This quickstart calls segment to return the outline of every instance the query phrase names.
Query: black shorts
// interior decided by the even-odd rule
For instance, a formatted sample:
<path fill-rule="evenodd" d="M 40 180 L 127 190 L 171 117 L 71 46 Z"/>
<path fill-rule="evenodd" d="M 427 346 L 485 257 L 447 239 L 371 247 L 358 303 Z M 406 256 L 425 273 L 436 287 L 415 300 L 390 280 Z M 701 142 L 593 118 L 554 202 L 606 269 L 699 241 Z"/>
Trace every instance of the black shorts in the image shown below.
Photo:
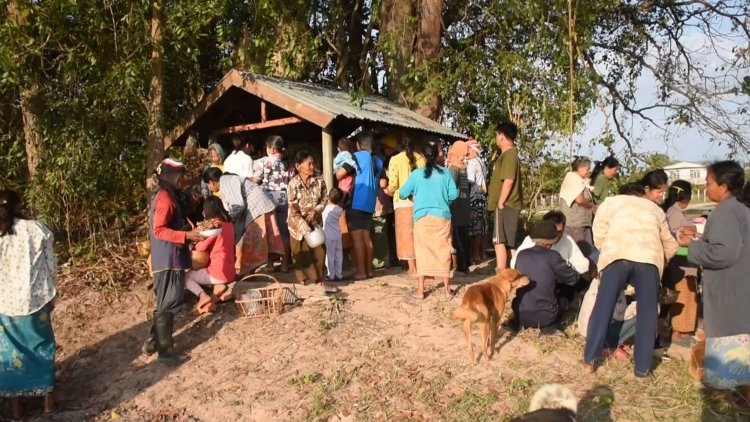
<path fill-rule="evenodd" d="M 498 208 L 494 213 L 493 244 L 504 244 L 509 248 L 516 248 L 518 245 L 518 238 L 520 218 L 520 210 L 508 207 L 501 209 Z"/>
<path fill-rule="evenodd" d="M 350 232 L 359 230 L 363 230 L 370 231 L 373 223 L 373 213 L 368 213 L 360 210 L 348 209 L 346 212 L 346 217 L 348 228 Z"/>

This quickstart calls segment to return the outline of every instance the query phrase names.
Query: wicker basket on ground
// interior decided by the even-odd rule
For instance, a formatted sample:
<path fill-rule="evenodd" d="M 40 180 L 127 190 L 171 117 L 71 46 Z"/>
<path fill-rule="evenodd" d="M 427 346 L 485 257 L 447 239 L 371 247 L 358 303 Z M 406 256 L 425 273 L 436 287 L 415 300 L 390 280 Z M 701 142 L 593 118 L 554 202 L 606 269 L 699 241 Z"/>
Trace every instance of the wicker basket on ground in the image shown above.
<path fill-rule="evenodd" d="M 294 306 L 298 299 L 294 287 L 291 288 L 283 287 L 276 278 L 265 274 L 252 274 L 244 277 L 239 281 L 234 284 L 233 291 L 235 302 L 242 317 L 253 318 L 263 317 L 281 314 L 288 307 Z"/>

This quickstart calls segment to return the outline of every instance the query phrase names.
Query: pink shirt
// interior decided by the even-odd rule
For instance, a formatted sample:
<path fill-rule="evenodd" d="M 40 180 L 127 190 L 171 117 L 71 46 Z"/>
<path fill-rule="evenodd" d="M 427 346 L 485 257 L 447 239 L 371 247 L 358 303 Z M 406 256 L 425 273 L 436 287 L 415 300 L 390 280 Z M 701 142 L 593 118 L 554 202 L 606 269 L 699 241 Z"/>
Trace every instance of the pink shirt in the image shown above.
<path fill-rule="evenodd" d="M 343 192 L 347 194 L 350 194 L 354 183 L 354 178 L 352 175 L 348 175 L 338 181 L 338 188 Z"/>
<path fill-rule="evenodd" d="M 209 237 L 195 245 L 195 251 L 210 251 L 209 258 L 209 264 L 207 270 L 209 276 L 215 279 L 228 282 L 234 281 L 236 275 L 235 268 L 235 257 L 234 234 L 233 224 L 229 222 L 223 222 L 221 231 L 219 235 L 215 237 Z"/>

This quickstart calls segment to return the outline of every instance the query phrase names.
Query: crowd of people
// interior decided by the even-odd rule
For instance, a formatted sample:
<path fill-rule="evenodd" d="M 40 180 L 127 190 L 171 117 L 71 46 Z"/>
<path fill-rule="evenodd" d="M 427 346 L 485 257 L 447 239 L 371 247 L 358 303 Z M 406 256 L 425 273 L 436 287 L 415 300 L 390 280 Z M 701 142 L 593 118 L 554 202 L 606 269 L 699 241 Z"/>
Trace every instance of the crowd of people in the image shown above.
<path fill-rule="evenodd" d="M 527 276 L 531 282 L 517 291 L 512 303 L 514 329 L 539 328 L 545 334 L 557 334 L 566 311 L 578 311 L 578 332 L 585 340 L 583 369 L 592 372 L 603 358 L 634 358 L 636 378 L 650 375 L 660 316 L 670 322 L 672 341 L 688 345 L 699 327 L 700 307 L 707 340 L 704 381 L 715 388 L 738 388 L 750 400 L 750 281 L 750 219 L 750 191 L 741 165 L 729 160 L 708 166 L 707 196 L 718 204 L 709 218 L 690 219 L 685 215 L 694 189 L 687 181 L 670 181 L 663 169 L 650 170 L 637 182 L 615 187 L 620 164 L 613 156 L 596 163 L 585 157 L 576 157 L 561 184 L 559 209 L 547 212 L 524 237 L 522 223 L 523 196 L 522 165 L 516 145 L 518 127 L 506 121 L 495 128 L 497 153 L 487 164 L 481 145 L 474 139 L 454 141 L 445 151 L 440 140 L 387 136 L 376 139 L 367 130 L 340 140 L 332 171 L 336 186 L 326 186 L 313 152 L 303 147 L 290 155 L 281 136 L 268 136 L 263 157 L 256 157 L 248 138 L 235 137 L 230 155 L 217 142 L 210 145 L 200 180 L 186 187 L 184 163 L 166 158 L 157 169 L 158 185 L 149 208 L 150 260 L 156 307 L 142 352 L 168 364 L 179 364 L 187 358 L 173 346 L 174 317 L 184 305 L 185 289 L 197 297 L 197 312 L 209 313 L 217 304 L 231 300 L 228 284 L 256 271 L 293 271 L 296 282 L 334 286 L 342 280 L 358 281 L 372 277 L 377 267 L 403 265 L 405 277 L 417 283 L 408 300 L 424 300 L 426 278 L 441 281 L 448 299 L 456 294 L 450 283 L 455 274 L 468 274 L 473 263 L 485 261 L 485 244 L 494 244 L 496 272 L 511 266 Z M 47 411 L 52 409 L 55 345 L 50 321 L 55 295 L 55 261 L 50 231 L 40 222 L 21 218 L 19 195 L 9 190 L 0 192 L 0 371 L 0 396 L 44 395 Z M 665 292 L 677 291 L 672 302 L 662 300 Z"/>

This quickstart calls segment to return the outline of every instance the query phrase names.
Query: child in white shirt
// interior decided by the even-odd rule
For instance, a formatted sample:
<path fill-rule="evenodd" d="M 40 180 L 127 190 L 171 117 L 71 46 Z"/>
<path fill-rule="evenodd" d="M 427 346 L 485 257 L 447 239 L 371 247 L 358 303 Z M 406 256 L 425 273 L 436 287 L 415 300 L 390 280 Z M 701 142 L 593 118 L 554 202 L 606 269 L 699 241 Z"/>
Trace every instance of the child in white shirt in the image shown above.
<path fill-rule="evenodd" d="M 330 190 L 328 197 L 328 203 L 324 209 L 322 215 L 325 237 L 327 277 L 330 280 L 338 281 L 342 280 L 342 263 L 343 259 L 342 238 L 340 223 L 340 219 L 344 211 L 339 205 L 343 197 L 343 193 L 339 188 L 335 187 Z"/>

